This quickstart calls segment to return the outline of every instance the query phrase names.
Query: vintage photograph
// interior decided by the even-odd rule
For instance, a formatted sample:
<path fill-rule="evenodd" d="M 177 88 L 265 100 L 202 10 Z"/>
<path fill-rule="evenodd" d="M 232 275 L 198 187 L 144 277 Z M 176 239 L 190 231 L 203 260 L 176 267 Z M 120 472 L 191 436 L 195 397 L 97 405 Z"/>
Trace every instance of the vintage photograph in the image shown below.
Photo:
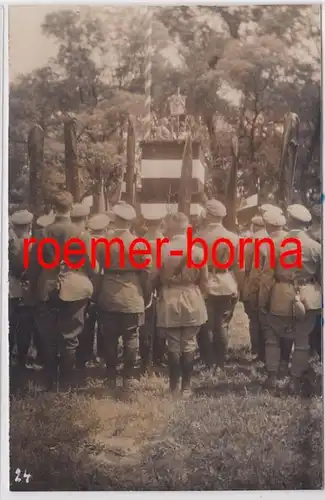
<path fill-rule="evenodd" d="M 9 6 L 9 243 L 8 248 L 10 431 L 10 491 L 323 490 L 323 373 L 322 316 L 321 13 L 320 5 L 222 6 L 85 6 L 49 5 Z"/>

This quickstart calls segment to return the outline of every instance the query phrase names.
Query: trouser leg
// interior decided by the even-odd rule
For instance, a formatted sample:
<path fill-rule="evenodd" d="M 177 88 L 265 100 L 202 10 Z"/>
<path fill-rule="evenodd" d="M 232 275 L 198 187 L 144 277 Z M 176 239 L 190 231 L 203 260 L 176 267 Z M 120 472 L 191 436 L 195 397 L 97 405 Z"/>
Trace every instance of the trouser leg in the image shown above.
<path fill-rule="evenodd" d="M 95 308 L 93 304 L 87 304 L 85 312 L 85 317 L 83 330 L 80 334 L 79 339 L 79 343 L 76 355 L 77 359 L 77 366 L 81 368 L 85 366 L 86 362 L 87 362 L 92 358 L 94 341 L 94 335 L 96 319 L 96 313 Z"/>
<path fill-rule="evenodd" d="M 181 374 L 181 328 L 163 328 L 162 333 L 163 337 L 166 338 L 168 357 L 169 385 L 172 393 L 178 391 Z"/>
<path fill-rule="evenodd" d="M 276 325 L 274 325 L 271 319 L 271 315 L 269 315 L 267 328 L 265 330 L 265 355 L 266 369 L 269 377 L 273 377 L 277 376 L 279 368 L 280 358 L 280 338 L 277 334 L 276 329 Z"/>
<path fill-rule="evenodd" d="M 117 313 L 111 313 L 103 311 L 99 311 L 98 317 L 100 334 L 102 339 L 102 352 L 106 365 L 106 372 L 107 382 L 110 387 L 115 388 L 117 375 L 118 353 L 118 342 L 120 334 L 120 324 Z"/>
<path fill-rule="evenodd" d="M 59 337 L 58 332 L 58 309 L 57 304 L 54 304 L 50 301 L 46 302 L 43 302 L 38 305 L 35 316 L 35 323 L 39 336 L 44 364 L 44 375 L 46 384 L 50 389 L 57 381 L 58 357 L 58 341 Z"/>
<path fill-rule="evenodd" d="M 286 366 L 288 366 L 290 359 L 293 343 L 293 339 L 289 338 L 281 338 L 280 341 L 281 361 L 281 363 L 286 364 Z"/>
<path fill-rule="evenodd" d="M 198 334 L 197 335 L 197 342 L 199 347 L 200 357 L 203 362 L 209 367 L 213 366 L 213 361 L 211 353 L 211 345 L 213 341 L 212 336 L 209 331 L 208 323 L 205 323 L 205 324 L 201 326 Z"/>
<path fill-rule="evenodd" d="M 129 386 L 129 382 L 135 377 L 135 368 L 137 356 L 138 340 L 138 326 L 134 326 L 123 332 L 123 342 L 124 352 L 123 359 L 124 363 L 123 382 L 123 386 L 127 388 Z"/>
<path fill-rule="evenodd" d="M 11 298 L 13 299 L 9 299 L 9 355 L 11 355 L 13 351 L 16 341 L 17 330 L 18 324 L 18 320 L 19 312 L 18 314 L 19 304 L 19 299 L 15 298 Z"/>
<path fill-rule="evenodd" d="M 251 351 L 253 355 L 260 355 L 260 346 L 261 326 L 258 311 L 252 308 L 249 303 L 246 302 L 244 306 L 245 307 L 245 311 L 249 319 L 249 333 L 250 337 Z"/>
<path fill-rule="evenodd" d="M 210 327 L 213 333 L 214 359 L 216 366 L 223 368 L 225 362 L 228 345 L 229 329 L 229 324 L 232 318 L 236 302 L 232 297 L 220 296 L 210 296 L 208 302 L 208 312 Z"/>
<path fill-rule="evenodd" d="M 33 313 L 32 309 L 28 306 L 20 306 L 18 315 L 17 336 L 17 343 L 18 359 L 20 366 L 25 367 L 27 356 L 31 343 L 34 325 L 33 322 Z"/>
<path fill-rule="evenodd" d="M 148 371 L 151 359 L 150 360 L 151 350 L 151 339 L 154 334 L 155 320 L 154 309 L 153 305 L 145 311 L 145 323 L 139 329 L 139 347 L 141 362 L 141 373 L 145 373 Z"/>
<path fill-rule="evenodd" d="M 60 337 L 60 380 L 67 384 L 72 383 L 73 372 L 76 364 L 76 354 L 79 343 L 78 339 L 84 327 L 85 311 L 88 301 L 87 299 L 80 300 L 71 302 L 59 301 L 59 308 L 58 329 Z"/>
<path fill-rule="evenodd" d="M 186 327 L 182 328 L 181 335 L 181 363 L 182 385 L 182 391 L 189 391 L 191 384 L 191 379 L 193 371 L 195 351 L 196 347 L 196 337 L 200 328 L 201 327 Z"/>
<path fill-rule="evenodd" d="M 308 311 L 304 319 L 296 322 L 294 333 L 294 348 L 292 356 L 291 374 L 294 378 L 298 378 L 302 376 L 307 370 L 309 365 L 309 336 L 315 325 L 316 319 L 316 314 L 312 311 Z"/>

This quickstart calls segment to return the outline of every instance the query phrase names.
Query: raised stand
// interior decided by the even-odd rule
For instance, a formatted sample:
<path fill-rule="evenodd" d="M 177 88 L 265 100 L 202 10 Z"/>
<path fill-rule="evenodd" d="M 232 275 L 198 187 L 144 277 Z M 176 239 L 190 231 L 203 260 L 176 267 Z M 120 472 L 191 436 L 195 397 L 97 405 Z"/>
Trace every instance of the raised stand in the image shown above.
<path fill-rule="evenodd" d="M 180 183 L 185 140 L 159 140 L 157 141 L 145 141 L 140 144 L 142 152 L 141 169 L 141 189 L 138 193 L 138 200 L 141 206 L 141 211 L 144 217 L 160 219 L 166 214 L 166 209 L 170 212 L 176 212 L 178 208 Z M 192 195 L 191 200 L 190 215 L 200 215 L 203 209 L 202 203 L 206 173 L 205 165 L 199 141 L 192 141 L 192 169 L 190 182 L 190 186 Z"/>

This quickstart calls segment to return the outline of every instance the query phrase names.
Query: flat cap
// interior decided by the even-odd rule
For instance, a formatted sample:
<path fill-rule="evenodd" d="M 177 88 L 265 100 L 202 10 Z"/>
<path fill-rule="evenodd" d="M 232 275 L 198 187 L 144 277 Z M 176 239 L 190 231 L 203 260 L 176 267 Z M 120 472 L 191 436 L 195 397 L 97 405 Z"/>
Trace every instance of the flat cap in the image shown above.
<path fill-rule="evenodd" d="M 128 204 L 123 202 L 119 202 L 113 207 L 113 211 L 116 216 L 126 221 L 131 221 L 136 218 L 136 213 L 134 209 L 131 205 Z"/>
<path fill-rule="evenodd" d="M 215 199 L 211 199 L 207 201 L 205 209 L 206 209 L 206 213 L 216 217 L 225 217 L 227 213 L 226 208 L 221 202 Z"/>
<path fill-rule="evenodd" d="M 276 211 L 279 213 L 283 214 L 283 210 L 279 207 L 275 205 L 269 204 L 264 204 L 260 206 L 260 212 L 262 213 L 262 217 L 264 213 L 269 210 Z"/>
<path fill-rule="evenodd" d="M 252 218 L 251 223 L 254 224 L 256 226 L 264 227 L 264 221 L 262 217 L 263 216 L 257 215 L 256 215 Z"/>
<path fill-rule="evenodd" d="M 268 210 L 264 212 L 263 216 L 263 220 L 264 220 L 266 224 L 269 224 L 276 227 L 283 227 L 286 223 L 286 219 L 284 215 L 275 207 L 275 210 L 271 209 Z"/>
<path fill-rule="evenodd" d="M 314 204 L 311 211 L 313 216 L 319 218 L 323 217 L 322 216 L 322 205 L 320 204 Z"/>
<path fill-rule="evenodd" d="M 110 222 L 110 219 L 108 215 L 104 213 L 100 213 L 102 214 L 97 214 L 92 217 L 88 220 L 87 227 L 91 232 L 103 231 L 107 228 Z"/>
<path fill-rule="evenodd" d="M 46 214 L 39 217 L 36 222 L 39 227 L 44 228 L 48 226 L 54 222 L 55 221 L 55 217 L 54 213 L 49 213 L 51 214 Z"/>
<path fill-rule="evenodd" d="M 21 210 L 13 213 L 11 217 L 11 223 L 15 225 L 27 225 L 31 223 L 33 219 L 33 214 L 31 213 L 27 210 Z"/>
<path fill-rule="evenodd" d="M 71 217 L 76 218 L 81 218 L 86 217 L 89 215 L 90 211 L 90 207 L 85 204 L 81 203 L 76 203 L 78 204 L 74 204 L 71 209 Z"/>
<path fill-rule="evenodd" d="M 305 223 L 309 223 L 312 219 L 312 218 L 311 214 L 307 208 L 302 205 L 298 204 L 294 204 L 287 207 L 287 214 L 292 218 L 301 222 Z"/>

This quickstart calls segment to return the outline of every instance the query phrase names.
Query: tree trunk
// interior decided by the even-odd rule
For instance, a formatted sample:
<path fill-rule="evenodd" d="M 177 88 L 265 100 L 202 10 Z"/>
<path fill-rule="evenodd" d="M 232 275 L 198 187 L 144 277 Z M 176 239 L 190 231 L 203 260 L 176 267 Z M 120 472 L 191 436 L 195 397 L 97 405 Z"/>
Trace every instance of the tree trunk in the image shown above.
<path fill-rule="evenodd" d="M 30 131 L 28 138 L 29 175 L 29 204 L 31 212 L 35 215 L 39 210 L 42 197 L 41 188 L 41 172 L 43 167 L 44 157 L 44 129 L 37 123 Z"/>
<path fill-rule="evenodd" d="M 67 190 L 71 192 L 75 203 L 80 202 L 81 194 L 79 173 L 79 169 L 77 163 L 77 150 L 76 127 L 76 121 L 73 119 L 69 119 L 65 121 L 64 126 L 65 152 L 65 164 L 66 182 Z"/>

